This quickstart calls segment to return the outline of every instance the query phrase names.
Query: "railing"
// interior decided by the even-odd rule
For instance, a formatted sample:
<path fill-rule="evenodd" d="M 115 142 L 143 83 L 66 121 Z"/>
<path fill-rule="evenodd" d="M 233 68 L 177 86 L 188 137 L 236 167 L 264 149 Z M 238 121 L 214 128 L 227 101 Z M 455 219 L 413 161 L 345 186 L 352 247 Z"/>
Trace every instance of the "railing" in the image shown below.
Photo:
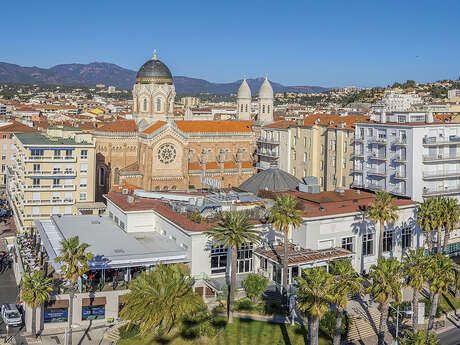
<path fill-rule="evenodd" d="M 376 159 L 382 160 L 386 160 L 387 159 L 386 155 L 373 152 L 371 155 L 371 158 Z"/>
<path fill-rule="evenodd" d="M 57 171 L 53 170 L 54 171 L 26 171 L 26 175 L 38 176 L 49 175 L 54 175 L 71 176 L 76 175 L 76 171 L 72 170 Z"/>
<path fill-rule="evenodd" d="M 456 160 L 460 160 L 460 154 L 449 155 L 439 154 L 437 156 L 433 155 L 423 155 L 423 162 L 432 162 L 441 161 Z"/>
<path fill-rule="evenodd" d="M 447 144 L 447 145 L 452 144 L 456 144 L 460 143 L 460 137 L 453 135 L 447 138 L 443 137 L 427 137 L 423 139 L 423 145 L 428 146 L 444 145 Z"/>
<path fill-rule="evenodd" d="M 272 138 L 260 137 L 256 139 L 258 140 L 256 141 L 261 142 L 273 144 L 278 144 L 280 143 L 279 139 Z"/>
<path fill-rule="evenodd" d="M 271 168 L 278 168 L 278 164 L 261 164 L 259 161 L 257 164 L 256 162 L 256 167 L 262 170 L 265 170 Z"/>
<path fill-rule="evenodd" d="M 362 158 L 364 157 L 364 153 L 362 152 L 353 152 L 351 156 L 353 158 Z"/>
<path fill-rule="evenodd" d="M 423 190 L 423 196 L 430 196 L 443 195 L 460 193 L 460 185 L 456 185 L 458 186 L 447 187 L 433 188 L 429 188 L 425 187 Z"/>
<path fill-rule="evenodd" d="M 75 185 L 71 184 L 73 185 L 29 185 L 24 187 L 24 190 L 35 191 L 39 191 L 54 190 L 63 189 L 68 190 L 75 189 Z"/>
<path fill-rule="evenodd" d="M 275 158 L 279 158 L 279 153 L 273 152 L 264 152 L 259 150 L 255 153 L 257 153 L 257 155 L 269 157 Z"/>
<path fill-rule="evenodd" d="M 353 182 L 351 186 L 351 187 L 358 188 L 364 188 L 366 187 L 365 183 L 361 182 Z"/>
<path fill-rule="evenodd" d="M 427 172 L 423 172 L 423 178 L 427 179 L 431 178 L 435 178 L 452 177 L 460 176 L 460 170 L 452 170 L 450 171 L 445 171 Z"/>
<path fill-rule="evenodd" d="M 405 138 L 399 138 L 395 140 L 394 143 L 396 145 L 407 145 L 407 139 Z"/>
<path fill-rule="evenodd" d="M 374 137 L 367 140 L 371 143 L 373 143 L 385 145 L 387 142 L 387 138 L 382 138 Z"/>
<path fill-rule="evenodd" d="M 398 156 L 394 158 L 394 161 L 399 162 L 407 162 L 407 158 L 404 156 Z"/>
<path fill-rule="evenodd" d="M 64 161 L 68 162 L 72 161 L 76 161 L 76 156 L 40 156 L 36 155 L 38 156 L 29 156 L 25 157 L 25 161 Z"/>
<path fill-rule="evenodd" d="M 390 189 L 390 193 L 400 196 L 405 196 L 406 194 L 405 190 L 404 190 L 400 188 L 392 188 L 394 189 Z"/>
<path fill-rule="evenodd" d="M 403 174 L 399 172 L 396 172 L 394 175 L 395 178 L 398 179 L 407 179 L 407 178 L 406 174 Z"/>
<path fill-rule="evenodd" d="M 49 199 L 33 200 L 29 199 L 24 201 L 24 205 L 43 205 L 52 204 L 50 205 L 57 204 L 72 204 L 74 203 L 74 199 Z"/>
<path fill-rule="evenodd" d="M 368 175 L 379 176 L 385 177 L 387 174 L 387 172 L 385 171 L 372 170 L 368 170 L 367 173 Z"/>

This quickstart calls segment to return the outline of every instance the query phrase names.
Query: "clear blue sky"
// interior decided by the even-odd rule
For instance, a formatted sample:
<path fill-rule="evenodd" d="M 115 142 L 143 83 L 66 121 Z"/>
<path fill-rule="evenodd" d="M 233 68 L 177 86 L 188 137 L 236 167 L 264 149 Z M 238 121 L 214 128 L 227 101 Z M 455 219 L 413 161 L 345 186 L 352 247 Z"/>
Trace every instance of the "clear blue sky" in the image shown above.
<path fill-rule="evenodd" d="M 374 86 L 410 79 L 421 81 L 458 78 L 460 74 L 460 0 L 416 1 L 405 0 L 365 1 L 342 0 L 334 1 L 323 0 L 309 1 L 205 1 L 144 0 L 15 1 L 2 1 L 0 27 L 0 61 L 29 66 L 47 67 L 64 63 L 87 63 L 95 61 L 111 62 L 135 70 L 152 55 L 153 48 L 157 48 L 159 58 L 169 66 L 173 74 L 201 78 L 217 82 L 229 82 L 241 78 L 244 73 L 251 77 L 263 76 L 268 71 L 270 79 L 289 85 L 343 86 L 347 85 Z"/>

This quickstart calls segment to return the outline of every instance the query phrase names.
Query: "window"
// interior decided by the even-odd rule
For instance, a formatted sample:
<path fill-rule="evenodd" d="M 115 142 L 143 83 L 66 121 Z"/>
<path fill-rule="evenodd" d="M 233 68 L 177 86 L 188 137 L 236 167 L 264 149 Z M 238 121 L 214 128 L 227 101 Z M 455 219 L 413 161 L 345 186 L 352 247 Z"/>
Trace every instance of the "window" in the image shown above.
<path fill-rule="evenodd" d="M 2 173 L 5 172 L 6 168 L 6 165 L 4 164 L 2 164 L 1 169 Z"/>
<path fill-rule="evenodd" d="M 109 213 L 109 218 L 113 219 L 113 214 L 110 210 Z"/>
<path fill-rule="evenodd" d="M 248 112 L 248 105 L 246 103 L 245 107 L 245 111 Z"/>
<path fill-rule="evenodd" d="M 40 214 L 40 207 L 32 207 L 32 215 L 36 216 Z"/>
<path fill-rule="evenodd" d="M 143 103 L 143 111 L 147 111 L 147 99 L 144 98 Z"/>
<path fill-rule="evenodd" d="M 3 144 L 2 147 L 3 150 L 6 150 L 7 148 L 7 144 Z"/>
<path fill-rule="evenodd" d="M 99 170 L 98 180 L 99 182 L 99 186 L 104 186 L 105 182 L 105 169 L 102 167 L 100 167 Z"/>
<path fill-rule="evenodd" d="M 267 105 L 267 113 L 270 113 L 270 105 Z"/>
<path fill-rule="evenodd" d="M 86 160 L 88 157 L 88 150 L 81 150 L 81 159 Z"/>
<path fill-rule="evenodd" d="M 351 252 L 353 252 L 353 237 L 344 237 L 346 238 L 342 238 L 342 248 L 343 248 Z"/>
<path fill-rule="evenodd" d="M 65 192 L 64 195 L 64 201 L 73 201 L 73 199 L 72 192 Z"/>
<path fill-rule="evenodd" d="M 346 187 L 346 176 L 342 176 L 342 186 L 345 187 Z"/>
<path fill-rule="evenodd" d="M 251 272 L 252 270 L 252 244 L 248 244 L 250 245 L 244 245 L 238 250 L 237 257 L 237 267 L 238 273 L 242 273 Z"/>
<path fill-rule="evenodd" d="M 243 109 L 244 105 L 242 103 L 240 108 L 242 109 L 239 111 L 243 112 Z"/>
<path fill-rule="evenodd" d="M 35 149 L 31 149 L 31 156 L 35 158 L 35 157 L 39 157 L 43 156 L 44 151 L 42 150 Z"/>
<path fill-rule="evenodd" d="M 52 215 L 56 215 L 60 214 L 60 207 L 58 206 L 56 206 L 52 208 Z"/>
<path fill-rule="evenodd" d="M 412 247 L 412 229 L 410 228 L 403 228 L 402 231 L 402 249 L 404 249 Z"/>
<path fill-rule="evenodd" d="M 161 110 L 161 99 L 159 98 L 157 98 L 156 103 L 157 112 L 160 112 Z"/>
<path fill-rule="evenodd" d="M 55 158 L 59 158 L 60 156 L 60 150 L 54 150 L 54 156 Z"/>
<path fill-rule="evenodd" d="M 2 138 L 5 139 L 7 139 L 7 135 L 5 134 L 3 134 Z"/>
<path fill-rule="evenodd" d="M 306 149 L 307 145 L 307 139 L 308 138 L 304 137 L 304 146 Z"/>
<path fill-rule="evenodd" d="M 384 231 L 383 242 L 383 252 L 388 252 L 392 251 L 393 247 L 393 237 L 394 233 L 393 230 L 386 230 L 388 231 Z"/>
<path fill-rule="evenodd" d="M 55 187 L 55 188 L 59 186 L 60 186 L 60 179 L 53 179 L 53 187 Z"/>
<path fill-rule="evenodd" d="M 296 152 L 294 149 L 293 154 L 293 160 L 296 160 Z"/>
<path fill-rule="evenodd" d="M 307 152 L 304 152 L 304 162 L 307 162 Z"/>
<path fill-rule="evenodd" d="M 343 167 L 345 170 L 347 163 L 347 162 L 346 158 L 343 158 Z"/>
<path fill-rule="evenodd" d="M 323 160 L 321 160 L 320 163 L 320 170 L 323 170 L 324 164 Z"/>
<path fill-rule="evenodd" d="M 88 170 L 88 164 L 81 164 L 80 167 L 80 174 L 85 175 L 87 174 Z"/>
<path fill-rule="evenodd" d="M 348 146 L 347 142 L 344 142 L 344 153 L 347 153 Z"/>
<path fill-rule="evenodd" d="M 333 157 L 333 159 L 332 166 L 335 167 L 336 167 L 336 157 Z"/>
<path fill-rule="evenodd" d="M 34 186 L 39 186 L 40 184 L 40 179 L 36 178 L 34 178 L 32 179 L 33 185 Z"/>
<path fill-rule="evenodd" d="M 217 246 L 219 247 L 213 248 L 211 250 L 211 273 L 213 274 L 222 273 L 226 272 L 228 247 Z"/>
<path fill-rule="evenodd" d="M 85 178 L 80 178 L 80 188 L 87 188 L 87 179 Z"/>
<path fill-rule="evenodd" d="M 2 155 L 1 159 L 4 160 L 6 160 L 6 156 L 4 155 Z"/>
<path fill-rule="evenodd" d="M 324 186 L 323 185 L 323 177 L 320 177 L 319 182 L 320 187 Z"/>
<path fill-rule="evenodd" d="M 321 144 L 321 153 L 325 152 L 324 151 L 324 144 Z"/>
<path fill-rule="evenodd" d="M 265 113 L 265 105 L 263 105 L 262 108 L 262 113 Z"/>
<path fill-rule="evenodd" d="M 367 235 L 363 235 L 362 250 L 364 256 L 373 255 L 374 251 L 373 245 L 374 241 L 373 238 L 373 234 L 365 234 Z"/>
<path fill-rule="evenodd" d="M 53 192 L 53 201 L 61 199 L 60 198 L 60 193 L 58 192 Z"/>
<path fill-rule="evenodd" d="M 65 206 L 64 209 L 64 214 L 67 215 L 71 215 L 72 211 L 71 212 L 72 208 L 71 206 Z"/>
<path fill-rule="evenodd" d="M 119 225 L 121 229 L 125 230 L 125 223 L 120 220 Z"/>
<path fill-rule="evenodd" d="M 65 149 L 65 154 L 66 158 L 68 157 L 72 157 L 72 155 L 73 151 L 69 149 L 67 149 L 66 151 Z M 82 151 L 84 151 L 83 149 Z"/>
<path fill-rule="evenodd" d="M 35 172 L 39 172 L 40 170 L 40 164 L 33 164 L 33 171 Z"/>
<path fill-rule="evenodd" d="M 87 196 L 86 192 L 81 192 L 80 195 L 80 201 L 85 201 L 87 200 Z"/>
<path fill-rule="evenodd" d="M 293 167 L 293 171 L 292 169 L 293 173 L 292 173 L 295 177 L 296 175 L 296 167 Z"/>

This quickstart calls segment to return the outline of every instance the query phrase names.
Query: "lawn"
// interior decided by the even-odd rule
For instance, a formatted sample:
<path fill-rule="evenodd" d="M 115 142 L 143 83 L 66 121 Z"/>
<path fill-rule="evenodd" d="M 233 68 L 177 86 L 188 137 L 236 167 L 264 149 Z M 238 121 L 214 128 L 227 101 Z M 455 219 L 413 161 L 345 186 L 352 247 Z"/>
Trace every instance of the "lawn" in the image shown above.
<path fill-rule="evenodd" d="M 449 293 L 442 295 L 440 299 L 440 306 L 442 310 L 448 312 L 452 310 L 459 309 L 460 307 L 460 298 L 455 298 Z"/>
<path fill-rule="evenodd" d="M 306 331 L 304 327 L 269 323 L 235 318 L 233 324 L 227 325 L 225 329 L 216 337 L 208 340 L 205 344 L 229 345 L 237 344 L 246 345 L 302 345 L 307 344 L 307 340 Z M 184 345 L 199 344 L 199 342 L 184 339 L 179 335 L 172 338 L 155 339 L 154 337 L 137 337 L 121 340 L 116 345 L 162 345 L 166 344 L 171 345 Z M 328 345 L 332 342 L 324 338 L 319 338 L 319 345 Z"/>

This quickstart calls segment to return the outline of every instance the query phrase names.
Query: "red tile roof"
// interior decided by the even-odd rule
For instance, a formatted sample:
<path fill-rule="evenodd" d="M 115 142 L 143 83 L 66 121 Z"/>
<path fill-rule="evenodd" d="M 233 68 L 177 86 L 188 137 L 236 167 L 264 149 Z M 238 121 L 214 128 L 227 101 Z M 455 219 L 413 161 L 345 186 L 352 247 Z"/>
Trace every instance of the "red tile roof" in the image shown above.
<path fill-rule="evenodd" d="M 35 132 L 38 130 L 18 122 L 14 121 L 13 123 L 3 126 L 0 127 L 0 132 Z"/>
<path fill-rule="evenodd" d="M 163 121 L 158 121 L 156 122 L 143 131 L 143 133 L 147 134 L 151 134 L 152 133 L 167 123 Z"/>
<path fill-rule="evenodd" d="M 198 120 L 194 121 L 186 120 L 176 121 L 177 127 L 182 131 L 188 133 L 200 132 L 225 133 L 236 133 L 240 132 L 249 133 L 252 131 L 252 127 L 253 121 L 246 121 L 224 120 L 214 120 L 204 121 Z"/>
<path fill-rule="evenodd" d="M 127 132 L 131 133 L 133 132 L 137 132 L 137 128 L 136 124 L 134 120 L 119 120 L 117 121 L 111 122 L 104 125 L 97 129 L 97 131 L 110 132 Z"/>

